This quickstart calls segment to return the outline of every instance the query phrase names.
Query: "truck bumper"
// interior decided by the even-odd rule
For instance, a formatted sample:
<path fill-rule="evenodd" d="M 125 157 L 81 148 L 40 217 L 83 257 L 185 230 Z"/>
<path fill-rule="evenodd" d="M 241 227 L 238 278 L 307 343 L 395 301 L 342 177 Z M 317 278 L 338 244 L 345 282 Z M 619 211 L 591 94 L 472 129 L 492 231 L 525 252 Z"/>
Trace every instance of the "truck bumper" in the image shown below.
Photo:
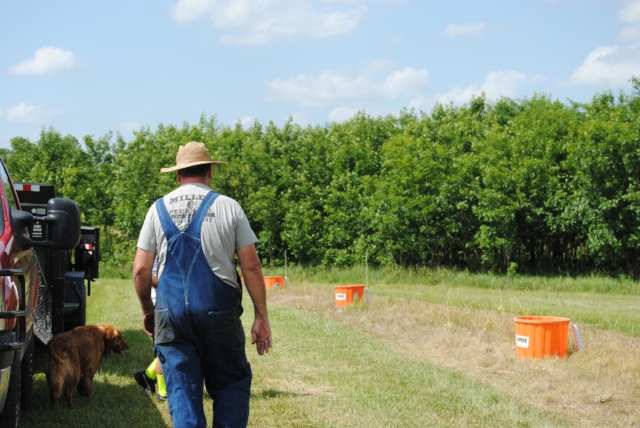
<path fill-rule="evenodd" d="M 15 339 L 15 332 L 0 332 L 0 349 L 5 347 L 0 353 L 0 409 L 4 409 L 5 403 L 9 389 L 9 383 L 11 375 L 11 369 L 14 358 L 14 353 L 19 351 L 20 348 L 16 346 Z"/>
<path fill-rule="evenodd" d="M 1 369 L 0 370 L 0 409 L 4 409 L 4 407 L 8 393 L 11 374 L 11 366 Z"/>

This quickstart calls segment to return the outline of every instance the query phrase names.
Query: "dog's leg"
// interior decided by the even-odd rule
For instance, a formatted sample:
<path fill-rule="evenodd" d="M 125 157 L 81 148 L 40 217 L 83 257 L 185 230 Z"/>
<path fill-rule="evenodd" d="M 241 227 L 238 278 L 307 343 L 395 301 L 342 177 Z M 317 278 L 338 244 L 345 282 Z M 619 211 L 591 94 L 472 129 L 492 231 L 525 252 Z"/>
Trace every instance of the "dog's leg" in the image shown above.
<path fill-rule="evenodd" d="M 87 396 L 86 391 L 86 383 L 84 374 L 83 376 L 82 376 L 77 388 L 78 392 L 81 396 Z"/>
<path fill-rule="evenodd" d="M 92 388 L 92 383 L 95 372 L 91 370 L 87 370 L 83 375 L 78 386 L 78 391 L 82 396 L 86 397 L 90 397 Z"/>
<path fill-rule="evenodd" d="M 67 382 L 65 386 L 65 398 L 69 409 L 73 409 L 74 407 L 72 400 L 72 395 L 75 385 L 75 384 L 71 382 Z"/>
<path fill-rule="evenodd" d="M 72 400 L 73 391 L 78 385 L 81 379 L 81 374 L 78 366 L 73 367 L 69 367 L 69 371 L 67 372 L 67 376 L 65 388 L 65 398 L 69 409 L 73 409 L 74 407 Z"/>

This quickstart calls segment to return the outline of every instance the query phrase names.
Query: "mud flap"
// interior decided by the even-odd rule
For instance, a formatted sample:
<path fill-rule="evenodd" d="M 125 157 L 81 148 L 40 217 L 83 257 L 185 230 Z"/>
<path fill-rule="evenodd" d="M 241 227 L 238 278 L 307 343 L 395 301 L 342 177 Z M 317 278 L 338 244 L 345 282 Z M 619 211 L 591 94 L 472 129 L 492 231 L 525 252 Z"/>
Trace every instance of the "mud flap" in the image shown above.
<path fill-rule="evenodd" d="M 52 311 L 53 294 L 49 288 L 42 280 L 42 276 L 40 276 L 40 281 L 38 289 L 38 298 L 36 310 L 36 316 L 34 326 L 34 330 L 36 337 L 46 345 L 52 339 L 53 335 L 52 328 L 53 330 Z"/>

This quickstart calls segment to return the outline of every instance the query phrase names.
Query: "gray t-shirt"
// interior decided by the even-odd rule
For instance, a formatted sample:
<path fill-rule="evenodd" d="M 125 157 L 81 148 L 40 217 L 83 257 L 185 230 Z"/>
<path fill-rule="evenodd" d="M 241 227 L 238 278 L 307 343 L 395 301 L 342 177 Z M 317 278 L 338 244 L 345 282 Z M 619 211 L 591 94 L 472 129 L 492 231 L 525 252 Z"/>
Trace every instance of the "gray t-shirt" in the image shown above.
<path fill-rule="evenodd" d="M 257 242 L 257 238 L 251 228 L 245 213 L 236 201 L 221 194 L 214 202 L 208 212 L 204 221 L 201 232 L 201 240 L 204 254 L 214 274 L 228 284 L 238 287 L 234 260 L 236 250 Z M 180 231 L 185 231 L 205 196 L 211 189 L 205 185 L 196 183 L 190 183 L 181 186 L 162 198 L 173 221 Z M 149 209 L 142 227 L 137 245 L 141 249 L 156 253 L 158 261 L 158 278 L 161 277 L 166 259 L 167 243 L 154 203 Z"/>

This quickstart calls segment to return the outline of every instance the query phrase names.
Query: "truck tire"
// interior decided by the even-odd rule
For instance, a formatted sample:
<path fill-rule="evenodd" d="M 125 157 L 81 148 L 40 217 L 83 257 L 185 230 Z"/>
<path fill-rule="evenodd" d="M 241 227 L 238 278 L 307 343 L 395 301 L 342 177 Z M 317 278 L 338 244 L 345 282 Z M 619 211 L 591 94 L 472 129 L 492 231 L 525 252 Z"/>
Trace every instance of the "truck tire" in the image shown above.
<path fill-rule="evenodd" d="M 34 371 L 34 345 L 35 335 L 32 335 L 31 339 L 27 347 L 21 363 L 21 411 L 30 411 L 32 404 L 33 377 Z"/>
<path fill-rule="evenodd" d="M 20 351 L 16 350 L 14 353 L 14 358 L 11 370 L 8 393 L 2 413 L 0 413 L 0 428 L 19 428 L 20 424 L 21 396 L 21 372 Z"/>

